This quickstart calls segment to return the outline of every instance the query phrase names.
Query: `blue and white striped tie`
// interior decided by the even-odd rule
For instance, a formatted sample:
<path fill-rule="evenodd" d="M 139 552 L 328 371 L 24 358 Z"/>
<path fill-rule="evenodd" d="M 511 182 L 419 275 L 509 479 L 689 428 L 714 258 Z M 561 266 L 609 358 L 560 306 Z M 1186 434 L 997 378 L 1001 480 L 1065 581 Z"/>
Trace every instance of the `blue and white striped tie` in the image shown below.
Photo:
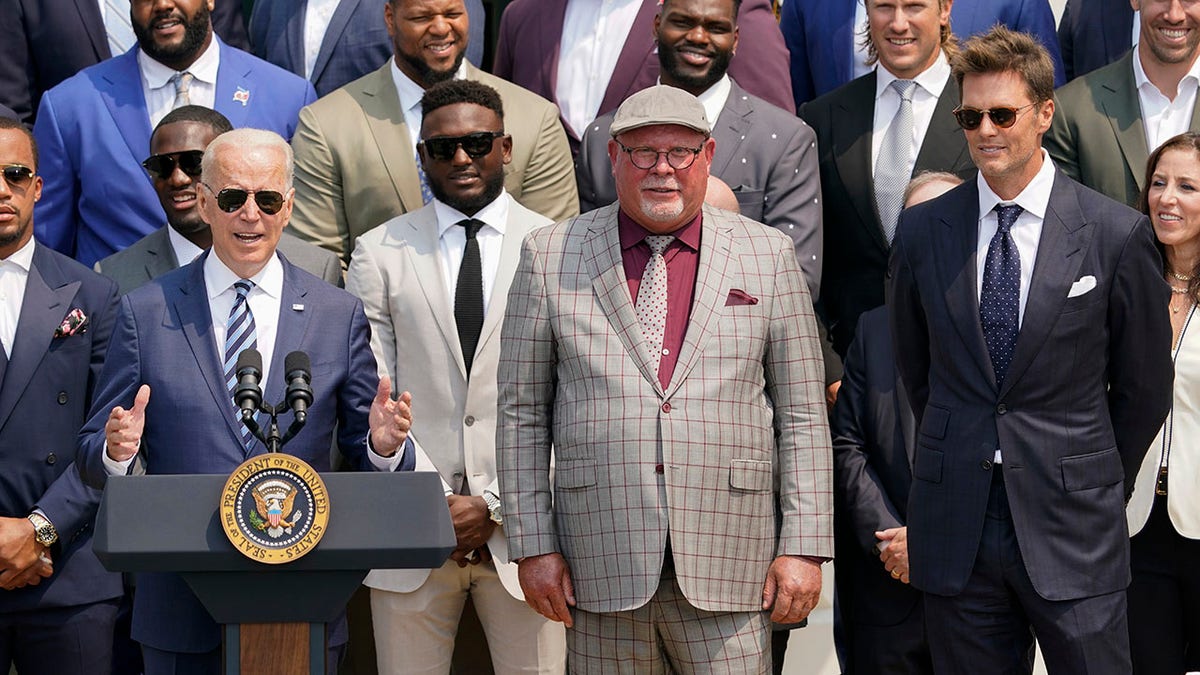
<path fill-rule="evenodd" d="M 131 23 L 130 0 L 104 0 L 104 26 L 111 55 L 116 56 L 122 54 L 132 47 L 136 40 Z"/>
<path fill-rule="evenodd" d="M 237 386 L 236 363 L 240 354 L 244 349 L 257 349 L 255 321 L 246 297 L 254 286 L 253 282 L 243 279 L 233 283 L 237 294 L 229 315 L 226 327 L 226 333 L 224 366 L 226 381 L 235 410 L 235 418 L 241 420 L 240 411 L 234 398 Z M 241 435 L 245 448 L 249 449 L 254 440 L 253 434 L 243 425 Z"/>

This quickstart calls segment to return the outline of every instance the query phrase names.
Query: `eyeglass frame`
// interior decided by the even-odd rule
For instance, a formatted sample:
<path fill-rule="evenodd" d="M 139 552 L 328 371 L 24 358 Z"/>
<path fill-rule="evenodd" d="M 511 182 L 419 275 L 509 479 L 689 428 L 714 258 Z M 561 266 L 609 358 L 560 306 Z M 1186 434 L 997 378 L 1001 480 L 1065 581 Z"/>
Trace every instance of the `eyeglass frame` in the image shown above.
<path fill-rule="evenodd" d="M 206 183 L 200 182 L 202 186 L 212 193 L 217 201 L 217 208 L 223 212 L 231 214 L 236 213 L 243 208 L 253 198 L 258 209 L 267 216 L 274 216 L 281 212 L 287 201 L 287 195 L 276 190 L 247 190 L 240 188 L 233 188 L 229 187 L 216 191 Z M 244 193 L 245 197 L 235 206 L 231 209 L 226 209 L 221 203 L 223 194 L 231 194 L 239 192 Z M 273 194 L 279 197 L 279 206 L 272 211 L 261 203 L 258 197 L 260 194 L 265 195 Z"/>
<path fill-rule="evenodd" d="M 979 109 L 960 105 L 952 111 L 958 125 L 966 131 L 976 131 L 982 124 L 984 117 L 988 118 L 995 127 L 1001 129 L 1008 129 L 1015 125 L 1021 114 L 1027 109 L 1037 106 L 1039 102 L 1035 102 L 1022 106 L 1000 106 L 987 109 Z M 976 113 L 980 115 L 978 123 L 971 126 L 966 125 L 961 118 L 961 113 Z M 1013 113 L 1011 121 L 1006 124 L 1000 123 L 992 113 L 1000 111 Z"/>
<path fill-rule="evenodd" d="M 497 139 L 505 138 L 509 136 L 504 130 L 499 131 L 483 131 L 457 136 L 448 136 L 436 137 L 419 141 L 418 146 L 423 148 L 429 159 L 446 162 L 452 161 L 461 147 L 471 160 L 483 158 L 495 150 L 495 143 Z M 476 154 L 467 149 L 464 144 L 467 139 L 481 138 L 485 136 L 490 137 L 490 143 L 486 151 Z M 454 142 L 454 147 L 448 156 L 440 156 L 440 152 L 434 152 L 428 143 L 432 141 L 436 144 Z"/>
<path fill-rule="evenodd" d="M 142 161 L 141 165 L 150 175 L 154 180 L 168 180 L 177 168 L 191 178 L 198 178 L 201 174 L 201 166 L 199 161 L 203 156 L 203 150 L 184 150 L 176 152 L 154 154 Z M 148 164 L 160 158 L 169 158 L 171 162 L 170 168 L 165 175 L 152 169 Z M 185 155 L 192 157 L 198 155 L 194 173 L 185 168 L 180 160 Z"/>
<path fill-rule="evenodd" d="M 17 163 L 0 165 L 0 172 L 6 185 L 12 188 L 23 190 L 29 187 L 38 174 L 34 169 L 25 165 Z M 17 181 L 10 180 L 7 175 L 8 169 L 22 169 L 28 172 L 27 176 Z"/>
<path fill-rule="evenodd" d="M 614 139 L 617 144 L 628 156 L 631 164 L 639 170 L 650 170 L 658 166 L 661 157 L 665 156 L 668 165 L 675 171 L 683 171 L 693 166 L 698 156 L 704 149 L 703 145 L 695 148 L 683 146 L 677 146 L 664 151 L 656 150 L 648 146 L 628 147 L 618 140 Z M 647 166 L 641 166 L 634 158 L 633 153 L 638 151 L 651 151 L 655 153 L 653 163 Z M 670 153 L 681 150 L 689 152 L 691 157 L 686 164 L 679 166 L 672 162 Z"/>

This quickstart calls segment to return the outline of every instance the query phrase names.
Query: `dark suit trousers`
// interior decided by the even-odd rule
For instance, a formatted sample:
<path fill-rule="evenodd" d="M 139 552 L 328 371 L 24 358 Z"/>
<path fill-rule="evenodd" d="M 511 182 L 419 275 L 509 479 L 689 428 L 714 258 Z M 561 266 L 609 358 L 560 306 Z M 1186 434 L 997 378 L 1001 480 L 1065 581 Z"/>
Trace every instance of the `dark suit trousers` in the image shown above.
<path fill-rule="evenodd" d="M 1196 562 L 1200 555 L 1200 541 L 1186 538 L 1177 533 L 1168 516 L 1166 497 L 1156 497 L 1147 525 L 1131 540 L 1132 582 L 1128 590 L 1130 637 L 1135 675 L 1178 675 L 1200 668 L 1200 576 L 1196 572 Z"/>
<path fill-rule="evenodd" d="M 935 672 L 941 673 L 1004 674 L 1027 674 L 1032 672 L 1035 634 L 1050 675 L 1127 675 L 1131 672 L 1125 590 L 1077 600 L 1049 601 L 1037 594 L 1027 574 L 1014 529 L 1002 472 L 997 464 L 991 484 L 987 512 L 975 565 L 964 590 L 956 596 L 925 595 L 927 625 Z M 1070 536 L 1089 536 L 1084 531 Z"/>
<path fill-rule="evenodd" d="M 78 606 L 7 613 L 0 613 L 0 673 L 7 673 L 12 664 L 21 675 L 106 675 L 111 670 L 113 631 L 118 601 L 114 599 Z"/>
<path fill-rule="evenodd" d="M 847 631 L 852 635 L 849 641 L 849 652 L 844 675 L 930 675 L 934 673 L 925 627 L 925 611 L 922 603 L 917 603 L 910 614 L 900 623 L 889 626 L 870 625 L 859 622 L 852 622 Z"/>

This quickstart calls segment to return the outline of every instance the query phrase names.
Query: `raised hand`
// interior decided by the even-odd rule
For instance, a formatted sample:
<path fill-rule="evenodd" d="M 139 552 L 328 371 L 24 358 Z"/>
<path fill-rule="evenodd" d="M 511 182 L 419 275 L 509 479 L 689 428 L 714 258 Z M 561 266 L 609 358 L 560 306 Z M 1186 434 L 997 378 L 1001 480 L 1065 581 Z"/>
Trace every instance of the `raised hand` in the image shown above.
<path fill-rule="evenodd" d="M 396 401 L 391 399 L 391 385 L 389 376 L 385 376 L 380 379 L 376 396 L 371 405 L 369 422 L 372 444 L 375 452 L 384 457 L 391 457 L 403 444 L 412 425 L 411 394 L 405 390 Z"/>
<path fill-rule="evenodd" d="M 114 461 L 123 462 L 131 458 L 138 452 L 145 422 L 145 411 L 150 395 L 150 387 L 144 383 L 138 390 L 132 408 L 127 410 L 119 406 L 113 408 L 105 427 L 108 456 Z"/>

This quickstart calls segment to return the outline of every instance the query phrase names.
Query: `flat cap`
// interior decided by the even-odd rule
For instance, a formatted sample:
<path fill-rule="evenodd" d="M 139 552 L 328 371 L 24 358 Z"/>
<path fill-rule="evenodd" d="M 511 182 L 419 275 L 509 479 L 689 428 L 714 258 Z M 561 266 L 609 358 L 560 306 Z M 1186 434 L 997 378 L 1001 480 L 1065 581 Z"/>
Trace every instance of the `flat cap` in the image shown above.
<path fill-rule="evenodd" d="M 679 88 L 663 85 L 656 85 L 640 91 L 627 98 L 616 111 L 611 128 L 611 135 L 615 137 L 627 131 L 647 126 L 660 125 L 679 125 L 707 135 L 712 131 L 702 104 L 695 96 Z"/>

